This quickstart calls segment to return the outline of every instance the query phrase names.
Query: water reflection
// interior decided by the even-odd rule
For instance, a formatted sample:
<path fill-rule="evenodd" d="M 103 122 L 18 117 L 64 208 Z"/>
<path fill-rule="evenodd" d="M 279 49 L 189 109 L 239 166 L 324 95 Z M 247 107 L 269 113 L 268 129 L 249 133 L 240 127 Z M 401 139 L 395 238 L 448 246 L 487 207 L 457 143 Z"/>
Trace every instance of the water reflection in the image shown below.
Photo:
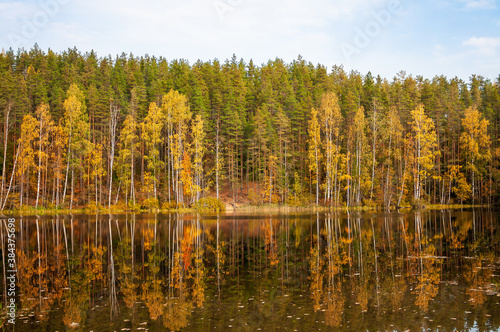
<path fill-rule="evenodd" d="M 105 331 L 160 328 L 198 330 L 236 328 L 242 330 L 298 329 L 309 330 L 325 327 L 342 330 L 470 329 L 493 330 L 500 328 L 499 263 L 500 238 L 497 231 L 499 215 L 495 212 L 482 210 L 462 212 L 441 211 L 392 214 L 331 213 L 306 215 L 245 216 L 155 215 L 78 215 L 65 217 L 19 218 L 17 237 L 18 285 L 18 331 L 76 329 Z M 3 255 L 2 309 L 7 305 L 5 255 Z M 5 224 L 1 224 L 2 252 L 6 249 Z M 9 329 L 13 328 L 5 322 L 5 311 L 2 323 Z"/>

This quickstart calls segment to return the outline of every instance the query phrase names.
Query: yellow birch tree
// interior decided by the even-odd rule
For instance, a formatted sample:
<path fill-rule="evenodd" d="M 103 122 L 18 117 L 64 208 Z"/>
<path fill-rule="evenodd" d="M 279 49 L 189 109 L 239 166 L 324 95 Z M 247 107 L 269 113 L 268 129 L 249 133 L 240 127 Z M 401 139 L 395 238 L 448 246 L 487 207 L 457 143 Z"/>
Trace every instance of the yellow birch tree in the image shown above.
<path fill-rule="evenodd" d="M 416 158 L 416 164 L 414 170 L 414 200 L 416 204 L 420 201 L 422 190 L 422 184 L 427 177 L 430 171 L 434 166 L 435 157 L 440 153 L 436 150 L 437 146 L 437 137 L 434 128 L 434 121 L 425 114 L 423 105 L 420 105 L 411 112 L 412 118 L 411 127 L 413 132 L 414 146 L 414 150 Z"/>
<path fill-rule="evenodd" d="M 465 116 L 462 120 L 462 124 L 464 131 L 460 138 L 461 148 L 465 151 L 467 167 L 470 171 L 472 188 L 472 199 L 473 205 L 475 198 L 475 176 L 481 170 L 477 167 L 483 162 L 489 161 L 491 158 L 490 146 L 491 142 L 490 137 L 487 132 L 487 128 L 489 123 L 487 120 L 482 118 L 482 116 L 475 106 L 471 106 L 465 110 Z"/>
<path fill-rule="evenodd" d="M 319 177 L 320 171 L 320 161 L 321 157 L 320 144 L 320 128 L 318 120 L 318 112 L 315 108 L 311 108 L 311 118 L 309 121 L 309 130 L 308 149 L 309 169 L 315 176 L 314 182 L 316 186 L 316 206 L 318 205 L 319 199 L 319 189 L 320 181 Z"/>

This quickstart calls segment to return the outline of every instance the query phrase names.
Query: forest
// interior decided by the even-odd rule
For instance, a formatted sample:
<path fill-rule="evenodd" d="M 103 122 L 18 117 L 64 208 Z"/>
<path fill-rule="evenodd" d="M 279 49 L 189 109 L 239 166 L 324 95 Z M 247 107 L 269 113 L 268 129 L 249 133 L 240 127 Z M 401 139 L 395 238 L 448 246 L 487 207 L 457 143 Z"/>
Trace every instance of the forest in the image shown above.
<path fill-rule="evenodd" d="M 210 199 L 217 199 L 234 204 L 344 207 L 369 206 L 389 209 L 430 204 L 492 204 L 499 201 L 500 163 L 500 74 L 495 81 L 473 74 L 468 81 L 440 76 L 429 79 L 400 72 L 391 79 L 346 70 L 341 66 L 314 65 L 300 57 L 288 64 L 278 58 L 259 65 L 233 57 L 222 62 L 216 59 L 208 61 L 167 60 L 163 57 L 126 55 L 100 57 L 94 51 L 83 53 L 74 48 L 63 52 L 43 51 L 36 44 L 31 50 L 4 50 L 0 56 L 1 179 L 0 204 L 2 210 L 78 208 L 86 207 L 136 209 L 189 207 Z"/>

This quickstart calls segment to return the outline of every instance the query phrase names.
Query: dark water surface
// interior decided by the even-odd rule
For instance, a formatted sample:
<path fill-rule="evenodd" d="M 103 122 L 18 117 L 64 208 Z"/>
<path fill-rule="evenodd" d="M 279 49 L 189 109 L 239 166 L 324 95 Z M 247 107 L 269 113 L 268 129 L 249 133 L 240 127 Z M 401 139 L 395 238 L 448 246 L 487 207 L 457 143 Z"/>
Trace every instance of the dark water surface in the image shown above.
<path fill-rule="evenodd" d="M 198 331 L 274 331 L 358 330 L 405 331 L 427 330 L 452 331 L 500 331 L 500 213 L 492 210 L 458 211 L 443 210 L 405 213 L 339 213 L 264 215 L 203 215 L 189 214 L 87 215 L 28 217 L 16 218 L 17 290 L 15 327 L 5 320 L 6 278 L 2 278 L 1 295 L 3 328 L 8 331 L 154 331 L 175 330 Z M 6 229 L 3 223 L 0 235 L 3 240 L 2 253 L 7 251 Z M 0 271 L 6 276 L 4 265 Z"/>

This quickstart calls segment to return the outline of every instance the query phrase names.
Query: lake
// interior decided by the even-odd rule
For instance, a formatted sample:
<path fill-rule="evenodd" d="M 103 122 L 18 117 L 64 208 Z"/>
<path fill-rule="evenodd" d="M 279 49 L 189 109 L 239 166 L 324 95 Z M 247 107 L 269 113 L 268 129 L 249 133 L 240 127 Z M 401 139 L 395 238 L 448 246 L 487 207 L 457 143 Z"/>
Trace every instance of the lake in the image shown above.
<path fill-rule="evenodd" d="M 500 331 L 500 211 L 480 209 L 474 211 L 445 210 L 399 213 L 355 212 L 345 213 L 230 214 L 212 215 L 184 214 L 144 214 L 36 216 L 16 217 L 16 255 L 17 265 L 15 330 L 7 320 L 4 309 L 10 299 L 6 290 L 9 267 L 3 254 L 1 297 L 4 328 L 8 331 L 161 331 L 165 330 L 212 331 L 228 330 L 243 331 L 387 330 Z M 5 223 L 1 227 L 2 253 L 7 253 L 7 236 Z"/>

